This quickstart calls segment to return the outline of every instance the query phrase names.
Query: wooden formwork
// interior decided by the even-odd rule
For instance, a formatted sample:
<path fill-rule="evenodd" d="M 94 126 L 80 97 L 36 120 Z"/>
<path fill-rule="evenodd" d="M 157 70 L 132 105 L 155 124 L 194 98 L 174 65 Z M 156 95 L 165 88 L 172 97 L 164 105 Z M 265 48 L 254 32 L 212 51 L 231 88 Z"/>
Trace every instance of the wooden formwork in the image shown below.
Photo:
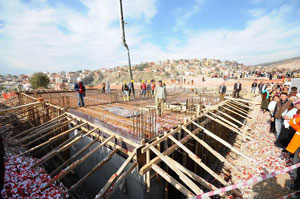
<path fill-rule="evenodd" d="M 21 132 L 15 131 L 6 141 L 12 145 L 21 145 L 24 149 L 20 155 L 31 155 L 40 156 L 34 167 L 40 166 L 57 156 L 63 161 L 61 165 L 51 172 L 51 178 L 42 189 L 46 189 L 50 184 L 61 180 L 103 146 L 110 148 L 111 152 L 85 175 L 69 188 L 70 193 L 74 192 L 79 186 L 111 159 L 114 154 L 121 153 L 127 157 L 123 165 L 114 173 L 96 196 L 96 198 L 104 198 L 109 197 L 134 169 L 138 168 L 140 175 L 145 175 L 145 182 L 147 191 L 151 191 L 151 179 L 155 176 L 165 180 L 165 189 L 168 190 L 168 184 L 172 185 L 186 197 L 189 197 L 203 193 L 207 190 L 215 190 L 219 187 L 229 185 L 228 181 L 216 171 L 215 160 L 222 163 L 226 171 L 231 169 L 238 170 L 221 151 L 225 148 L 248 161 L 252 160 L 227 141 L 230 132 L 243 141 L 252 140 L 247 131 L 239 129 L 245 125 L 244 120 L 249 120 L 248 112 L 252 109 L 250 101 L 230 98 L 214 106 L 196 112 L 193 117 L 177 127 L 152 139 L 146 143 L 143 139 L 139 144 L 127 138 L 113 132 L 105 127 L 99 126 L 75 115 L 65 111 L 63 107 L 54 105 L 48 102 L 39 101 L 34 97 L 21 93 L 18 97 L 20 102 L 19 106 L 0 111 L 0 120 L 4 115 L 13 114 L 18 115 L 19 119 L 26 118 L 30 121 L 39 120 L 36 123 L 32 122 L 31 128 Z M 91 137 L 93 141 L 71 156 L 65 156 L 64 152 L 85 137 Z M 99 142 L 97 146 L 82 156 L 95 142 Z M 216 180 L 217 184 L 212 183 L 207 180 L 207 175 Z M 132 146 L 130 150 L 117 143 L 125 143 Z M 175 152 L 181 154 L 180 162 L 174 156 Z M 227 133 L 220 134 L 218 127 L 222 127 Z M 71 135 L 72 131 L 80 129 L 78 134 Z M 240 191 L 233 191 L 235 195 L 240 195 Z M 169 171 L 173 171 L 176 175 L 171 175 Z M 134 163 L 127 169 L 130 162 Z M 166 190 L 166 198 L 168 193 Z"/>

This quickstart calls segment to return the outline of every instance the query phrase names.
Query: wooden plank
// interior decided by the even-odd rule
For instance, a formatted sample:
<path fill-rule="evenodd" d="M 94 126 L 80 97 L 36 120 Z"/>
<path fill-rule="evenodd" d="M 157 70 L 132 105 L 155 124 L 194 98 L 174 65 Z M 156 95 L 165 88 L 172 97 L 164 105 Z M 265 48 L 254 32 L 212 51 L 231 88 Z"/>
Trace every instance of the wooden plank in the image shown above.
<path fill-rule="evenodd" d="M 223 121 L 224 122 L 225 122 L 233 127 L 237 129 L 239 129 L 239 125 L 238 127 L 237 125 L 222 117 L 213 113 L 214 112 L 207 112 L 209 113 L 216 118 L 217 118 Z"/>
<path fill-rule="evenodd" d="M 54 181 L 58 181 L 68 174 L 72 170 L 73 170 L 84 161 L 89 157 L 95 152 L 103 146 L 109 141 L 114 138 L 116 137 L 112 135 L 103 142 L 94 148 L 86 154 L 80 159 L 77 160 L 54 177 L 49 180 L 45 187 L 44 187 L 40 190 L 42 191 L 48 188 Z"/>
<path fill-rule="evenodd" d="M 243 109 L 239 106 L 235 104 L 231 101 L 227 101 L 226 104 L 228 104 L 234 107 L 240 111 L 241 112 L 246 114 L 247 115 L 248 115 L 248 111 L 247 111 Z"/>
<path fill-rule="evenodd" d="M 107 182 L 100 191 L 97 195 L 99 196 L 99 198 L 103 197 L 106 193 L 112 186 L 119 177 L 122 172 L 123 172 L 126 167 L 130 162 L 136 154 L 136 151 L 134 151 L 126 160 L 122 165 L 117 171 L 115 174 L 113 174 Z"/>
<path fill-rule="evenodd" d="M 250 137 L 241 132 L 235 128 L 234 128 L 223 122 L 210 116 L 206 114 L 207 117 L 212 120 L 231 130 L 236 133 L 242 136 L 243 137 L 244 137 L 252 141 L 254 140 Z"/>
<path fill-rule="evenodd" d="M 235 118 L 219 110 L 216 110 L 216 111 L 230 119 L 236 122 L 236 123 L 241 125 L 244 126 L 244 124 Z"/>
<path fill-rule="evenodd" d="M 192 193 L 186 188 L 182 185 L 176 180 L 167 173 L 165 171 L 155 164 L 153 164 L 152 167 L 152 169 L 156 172 L 169 183 L 171 184 L 184 195 L 189 198 L 189 197 L 193 197 L 195 195 Z"/>
<path fill-rule="evenodd" d="M 106 193 L 108 194 L 104 195 L 107 197 L 105 198 L 110 198 L 110 197 L 118 188 L 121 183 L 127 178 L 130 173 L 132 173 L 132 171 L 136 168 L 137 164 L 135 161 L 129 168 L 127 171 L 122 173 L 122 174 L 113 185 L 112 188 L 113 189 Z M 96 199 L 98 199 L 97 195 L 95 198 Z"/>
<path fill-rule="evenodd" d="M 227 106 L 233 109 L 239 113 L 243 115 L 248 117 L 249 118 L 251 117 L 249 116 L 248 115 L 248 114 L 244 112 L 243 112 L 240 110 L 236 108 L 230 104 L 229 103 L 225 103 L 224 106 Z"/>
<path fill-rule="evenodd" d="M 185 146 L 182 144 L 176 139 L 172 136 L 169 136 L 170 139 L 176 144 L 184 151 L 187 153 L 190 158 L 194 161 L 207 172 L 217 180 L 224 185 L 228 185 L 228 183 L 218 175 L 206 165 L 202 162 L 202 160 Z"/>
<path fill-rule="evenodd" d="M 164 163 L 168 165 L 168 167 L 172 169 L 186 185 L 197 195 L 198 195 L 204 192 L 192 181 L 176 167 L 166 158 L 165 159 L 165 155 L 164 155 L 158 151 L 155 147 L 151 146 L 150 147 L 151 151 L 153 151 Z"/>
<path fill-rule="evenodd" d="M 151 161 L 147 164 L 142 167 L 139 171 L 140 175 L 144 175 L 145 173 L 146 172 L 150 170 L 153 163 L 157 164 L 162 160 L 158 157 L 154 157 L 156 158 L 151 159 Z M 175 144 L 173 144 L 173 145 L 169 147 L 163 152 L 161 153 L 164 155 L 168 155 L 172 154 L 175 150 L 179 148 L 179 146 Z M 183 144 L 184 144 L 190 140 L 192 136 L 188 135 L 179 141 Z M 201 124 L 203 125 L 207 124 L 210 120 L 209 119 L 205 119 Z M 196 134 L 199 132 L 199 129 L 197 129 L 191 133 Z"/>
<path fill-rule="evenodd" d="M 199 138 L 186 128 L 184 126 L 182 129 L 184 130 L 194 139 L 200 144 L 204 147 L 210 152 L 218 159 L 222 162 L 229 167 L 233 169 L 239 173 L 240 171 L 224 157 L 219 153 L 216 151 L 206 143 L 206 142 Z"/>
<path fill-rule="evenodd" d="M 213 138 L 236 153 L 240 155 L 249 160 L 251 160 L 251 159 L 236 149 L 230 144 L 221 138 L 217 136 L 208 130 L 201 126 L 195 122 L 193 120 L 193 124 L 194 124 L 198 127 L 202 129 L 204 133 L 205 133 L 209 136 Z"/>
<path fill-rule="evenodd" d="M 58 146 L 56 147 L 51 151 L 41 158 L 39 160 L 36 164 L 33 165 L 33 167 L 39 166 L 39 165 L 53 157 L 59 153 L 65 150 L 70 147 L 74 144 L 78 142 L 81 138 L 86 137 L 84 136 L 88 134 L 89 135 L 93 132 L 97 130 L 97 128 L 95 128 L 85 134 L 85 135 L 81 135 L 80 137 L 76 137 L 76 138 L 72 140 L 73 136 L 72 138 L 70 138 Z M 76 129 L 78 127 L 76 127 L 68 130 L 70 130 L 70 132 Z M 68 147 L 65 146 L 67 145 Z M 70 141 L 71 140 L 73 141 Z"/>
<path fill-rule="evenodd" d="M 229 101 L 239 106 L 242 106 L 251 110 L 255 109 L 254 108 L 244 104 L 240 102 L 235 100 L 233 100 Z"/>
<path fill-rule="evenodd" d="M 84 182 L 88 179 L 88 177 L 95 173 L 98 170 L 107 162 L 111 159 L 114 154 L 118 151 L 118 149 L 114 149 L 114 150 L 110 152 L 107 156 L 96 165 L 83 177 L 73 185 L 71 187 L 68 191 L 69 193 L 73 191 Z"/>
<path fill-rule="evenodd" d="M 206 180 L 199 176 L 195 173 L 186 168 L 176 161 L 168 156 L 166 156 L 169 161 L 170 161 L 184 173 L 189 177 L 205 187 L 210 190 L 215 190 L 219 188 L 216 187 L 212 184 L 206 181 Z"/>
<path fill-rule="evenodd" d="M 233 113 L 245 119 L 249 119 L 252 120 L 252 119 L 246 116 L 240 114 L 224 106 L 221 107 L 224 108 L 224 109 Z"/>
<path fill-rule="evenodd" d="M 10 112 L 17 111 L 17 110 L 33 106 L 43 104 L 40 102 L 35 102 L 27 104 L 14 107 L 5 109 L 0 109 L 0 115 L 3 114 L 9 113 Z"/>
<path fill-rule="evenodd" d="M 85 146 L 73 155 L 67 160 L 64 162 L 51 173 L 50 176 L 52 177 L 54 176 L 62 170 L 65 166 L 69 164 L 78 157 L 84 152 L 88 149 L 95 143 L 97 142 L 97 139 L 92 140 L 89 144 Z"/>
<path fill-rule="evenodd" d="M 12 137 L 11 138 L 11 139 L 15 139 L 20 136 L 22 136 L 28 134 L 28 132 L 35 132 L 44 128 L 48 126 L 47 125 L 51 124 L 55 121 L 54 120 L 60 119 L 59 118 L 66 115 L 63 114 L 61 115 L 60 115 L 50 120 L 45 123 L 42 124 L 38 126 L 33 127 L 18 134 Z"/>

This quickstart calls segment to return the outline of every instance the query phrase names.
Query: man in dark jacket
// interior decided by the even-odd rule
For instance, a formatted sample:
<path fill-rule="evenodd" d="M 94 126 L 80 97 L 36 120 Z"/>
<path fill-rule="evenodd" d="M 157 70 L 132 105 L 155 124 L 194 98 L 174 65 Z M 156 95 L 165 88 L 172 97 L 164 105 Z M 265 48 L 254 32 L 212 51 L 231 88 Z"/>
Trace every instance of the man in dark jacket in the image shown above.
<path fill-rule="evenodd" d="M 258 85 L 259 93 L 261 94 L 262 93 L 262 89 L 264 85 L 262 81 L 260 81 L 260 83 Z"/>
<path fill-rule="evenodd" d="M 85 94 L 85 88 L 84 84 L 81 80 L 81 78 L 78 78 L 76 84 L 75 82 L 74 88 L 77 92 L 78 98 L 78 105 L 79 107 L 84 106 L 85 106 L 84 100 Z"/>
<path fill-rule="evenodd" d="M 242 88 L 242 86 L 240 82 L 238 80 L 234 85 L 233 93 L 233 97 L 235 98 L 239 98 L 239 94 Z"/>
<path fill-rule="evenodd" d="M 226 89 L 225 83 L 221 83 L 223 84 L 219 87 L 220 100 L 221 101 L 219 102 L 224 101 L 226 92 L 227 87 Z"/>
<path fill-rule="evenodd" d="M 255 80 L 252 84 L 251 89 L 252 87 L 251 92 L 252 93 L 254 93 L 255 94 L 257 86 L 257 80 Z"/>
<path fill-rule="evenodd" d="M 293 102 L 288 100 L 288 96 L 286 92 L 281 92 L 280 97 L 280 101 L 278 101 L 276 105 L 272 116 L 271 121 L 275 121 L 276 138 L 278 138 L 280 134 L 282 125 L 283 125 L 282 113 L 290 107 L 292 103 Z M 276 144 L 278 143 L 276 140 Z"/>

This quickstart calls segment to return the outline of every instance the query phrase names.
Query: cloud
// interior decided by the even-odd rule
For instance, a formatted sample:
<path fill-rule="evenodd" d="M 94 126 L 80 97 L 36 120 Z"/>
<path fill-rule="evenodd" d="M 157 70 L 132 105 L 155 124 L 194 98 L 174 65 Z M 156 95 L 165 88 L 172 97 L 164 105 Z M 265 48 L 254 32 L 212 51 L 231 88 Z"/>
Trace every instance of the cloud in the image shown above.
<path fill-rule="evenodd" d="M 67 6 L 61 3 L 53 7 L 48 5 L 43 1 L 35 1 L 25 4 L 20 0 L 15 0 L 0 3 L 0 21 L 6 23 L 1 23 L 0 30 L 0 73 L 6 73 L 9 67 L 11 71 L 29 72 L 49 70 L 51 72 L 65 70 L 67 71 L 87 68 L 92 69 L 97 69 L 101 67 L 109 67 L 127 63 L 126 51 L 122 48 L 120 31 L 118 23 L 119 17 L 117 1 L 82 0 L 81 3 L 87 8 L 88 12 L 84 14 L 68 8 Z M 156 14 L 155 0 L 123 0 L 125 18 L 149 21 Z M 130 47 L 135 45 L 141 41 L 143 30 L 142 26 L 135 26 L 130 24 L 126 27 L 127 39 Z"/>
<path fill-rule="evenodd" d="M 300 46 L 298 45 L 300 42 L 300 21 L 294 22 L 290 22 L 286 20 L 286 15 L 293 9 L 288 6 L 282 6 L 280 8 L 260 17 L 249 20 L 245 29 L 240 30 L 226 29 L 221 29 L 209 31 L 199 31 L 187 36 L 189 38 L 184 47 L 177 46 L 176 52 L 173 57 L 181 58 L 202 57 L 236 60 L 248 64 L 255 64 L 263 62 L 276 60 L 282 58 L 286 58 L 300 55 Z"/>
<path fill-rule="evenodd" d="M 63 71 L 73 71 L 83 69 L 95 69 L 127 64 L 127 53 L 122 45 L 119 24 L 118 6 L 117 1 L 105 0 L 80 0 L 81 5 L 86 8 L 86 12 L 80 12 L 60 2 L 54 6 L 48 5 L 46 1 L 31 1 L 35 3 L 24 4 L 22 0 L 12 0 L 10 1 L 0 1 L 0 73 L 14 72 L 19 73 L 25 73 L 46 70 L 52 72 Z M 286 5 L 279 7 L 268 12 L 260 8 L 246 12 L 251 16 L 245 23 L 245 28 L 239 29 L 220 28 L 206 31 L 185 28 L 182 36 L 168 38 L 166 47 L 152 42 L 150 38 L 155 37 L 156 32 L 149 32 L 145 27 L 151 24 L 151 20 L 157 13 L 156 0 L 123 0 L 125 20 L 129 22 L 126 26 L 126 37 L 130 50 L 133 64 L 145 61 L 152 61 L 170 59 L 195 58 L 212 58 L 236 60 L 248 64 L 254 64 L 300 55 L 300 20 L 296 18 L 290 19 L 299 9 Z M 184 27 L 187 20 L 197 16 L 205 0 L 196 1 L 198 6 L 189 12 L 184 14 L 180 26 Z M 163 34 L 171 34 L 169 31 Z"/>

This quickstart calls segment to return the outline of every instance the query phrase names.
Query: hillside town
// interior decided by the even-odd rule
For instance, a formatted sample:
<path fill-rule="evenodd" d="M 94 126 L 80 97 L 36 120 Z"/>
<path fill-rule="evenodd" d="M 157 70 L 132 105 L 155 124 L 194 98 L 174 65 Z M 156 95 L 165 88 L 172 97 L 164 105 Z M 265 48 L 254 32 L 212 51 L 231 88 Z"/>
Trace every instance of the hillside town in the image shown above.
<path fill-rule="evenodd" d="M 137 82 L 142 82 L 142 80 L 153 79 L 162 79 L 180 83 L 181 81 L 184 85 L 184 79 L 192 79 L 200 76 L 204 78 L 222 78 L 226 79 L 230 78 L 234 79 L 243 78 L 268 77 L 271 73 L 274 80 L 283 76 L 290 77 L 299 75 L 298 72 L 291 74 L 288 72 L 295 71 L 300 67 L 300 59 L 296 59 L 291 61 L 286 61 L 282 64 L 278 65 L 274 64 L 268 65 L 247 66 L 241 63 L 227 60 L 223 61 L 216 59 L 199 59 L 195 58 L 193 59 L 169 60 L 153 62 L 143 62 L 132 67 L 134 78 Z M 53 73 L 42 71 L 42 73 L 46 74 L 50 81 L 48 88 L 54 90 L 69 90 L 74 88 L 74 83 L 80 78 L 91 88 L 97 88 L 103 82 L 110 82 L 111 85 L 119 85 L 124 81 L 128 80 L 128 66 L 124 65 L 125 66 L 117 66 L 113 68 L 103 68 L 96 70 L 86 70 L 72 71 L 68 72 L 64 71 Z M 12 75 L 9 74 L 5 75 L 0 75 L 0 89 L 4 91 L 31 90 L 31 86 L 29 79 L 32 74 L 28 74 Z"/>

